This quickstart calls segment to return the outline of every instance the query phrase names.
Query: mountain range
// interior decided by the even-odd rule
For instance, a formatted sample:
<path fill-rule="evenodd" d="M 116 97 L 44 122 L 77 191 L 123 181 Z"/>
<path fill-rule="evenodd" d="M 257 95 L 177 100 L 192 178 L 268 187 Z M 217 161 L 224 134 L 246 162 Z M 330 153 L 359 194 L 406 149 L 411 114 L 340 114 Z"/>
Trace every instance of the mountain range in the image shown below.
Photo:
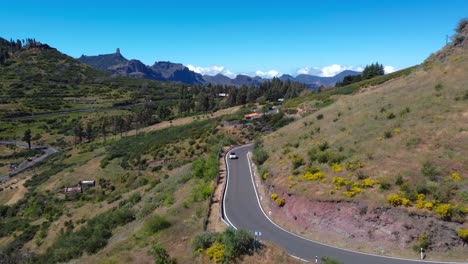
<path fill-rule="evenodd" d="M 267 79 L 257 76 L 253 77 L 246 75 L 238 75 L 233 78 L 220 74 L 213 76 L 200 74 L 191 70 L 182 64 L 165 61 L 158 61 L 150 66 L 146 65 L 140 61 L 135 59 L 128 60 L 121 54 L 118 48 L 115 53 L 92 56 L 83 55 L 77 59 L 91 66 L 103 70 L 108 71 L 115 75 L 137 78 L 141 78 L 164 81 L 171 81 L 189 84 L 202 84 L 225 85 L 240 86 L 244 85 L 251 86 L 251 85 L 258 86 Z M 289 80 L 306 84 L 313 90 L 321 86 L 333 87 L 337 82 L 342 81 L 345 76 L 362 74 L 360 72 L 348 70 L 346 70 L 332 77 L 323 77 L 305 74 L 300 74 L 295 77 L 285 74 L 279 77 L 282 81 Z"/>

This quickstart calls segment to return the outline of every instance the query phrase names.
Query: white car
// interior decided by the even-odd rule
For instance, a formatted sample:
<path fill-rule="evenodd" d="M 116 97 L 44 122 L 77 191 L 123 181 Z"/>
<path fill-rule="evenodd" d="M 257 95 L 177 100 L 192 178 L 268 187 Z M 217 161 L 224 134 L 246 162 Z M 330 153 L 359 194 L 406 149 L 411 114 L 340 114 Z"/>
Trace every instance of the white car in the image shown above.
<path fill-rule="evenodd" d="M 229 159 L 237 159 L 238 158 L 235 152 L 230 152 L 229 155 Z"/>

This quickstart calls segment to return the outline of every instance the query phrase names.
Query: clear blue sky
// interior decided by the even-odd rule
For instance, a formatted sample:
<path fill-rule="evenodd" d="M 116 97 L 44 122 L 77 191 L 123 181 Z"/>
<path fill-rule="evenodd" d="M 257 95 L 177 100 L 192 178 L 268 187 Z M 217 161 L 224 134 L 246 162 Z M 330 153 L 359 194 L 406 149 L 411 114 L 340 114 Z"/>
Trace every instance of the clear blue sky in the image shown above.
<path fill-rule="evenodd" d="M 420 63 L 431 53 L 441 48 L 445 43 L 445 35 L 452 35 L 458 20 L 468 15 L 468 0 L 454 0 L 342 1 L 256 1 L 252 0 L 222 1 L 190 1 L 112 0 L 77 1 L 58 0 L 52 1 L 22 0 L 3 3 L 0 12 L 1 27 L 0 36 L 9 39 L 32 37 L 48 44 L 73 57 L 111 53 L 119 46 L 124 57 L 137 59 L 152 65 L 155 61 L 168 60 L 198 67 L 223 66 L 232 72 L 253 74 L 258 70 L 265 72 L 272 70 L 295 75 L 300 68 L 318 69 L 335 64 L 335 70 L 345 66 L 355 68 L 376 61 L 399 69 Z M 200 67 L 198 71 L 209 71 Z"/>

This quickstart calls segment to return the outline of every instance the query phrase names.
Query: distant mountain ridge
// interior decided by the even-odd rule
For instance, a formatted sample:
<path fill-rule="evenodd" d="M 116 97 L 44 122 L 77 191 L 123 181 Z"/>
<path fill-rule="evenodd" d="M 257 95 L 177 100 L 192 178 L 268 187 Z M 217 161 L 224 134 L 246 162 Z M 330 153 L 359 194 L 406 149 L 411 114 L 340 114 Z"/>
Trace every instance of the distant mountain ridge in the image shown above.
<path fill-rule="evenodd" d="M 140 61 L 135 59 L 129 60 L 122 56 L 119 49 L 115 53 L 109 54 L 103 54 L 95 56 L 88 56 L 82 55 L 78 60 L 95 68 L 108 71 L 116 75 L 137 78 L 141 78 L 164 81 L 171 81 L 189 84 L 202 84 L 225 85 L 240 86 L 244 85 L 249 86 L 258 86 L 263 82 L 267 80 L 258 76 L 253 77 L 245 75 L 237 75 L 234 79 L 227 76 L 220 74 L 214 76 L 206 75 L 202 75 L 196 72 L 192 71 L 187 67 L 179 63 L 174 63 L 167 61 L 157 61 L 151 66 L 146 65 Z M 315 89 L 321 86 L 332 87 L 338 82 L 342 81 L 345 76 L 362 74 L 360 72 L 348 70 L 346 70 L 332 77 L 323 77 L 305 74 L 301 74 L 295 77 L 285 74 L 278 78 L 283 81 L 288 80 L 303 83 L 309 86 L 310 88 Z"/>

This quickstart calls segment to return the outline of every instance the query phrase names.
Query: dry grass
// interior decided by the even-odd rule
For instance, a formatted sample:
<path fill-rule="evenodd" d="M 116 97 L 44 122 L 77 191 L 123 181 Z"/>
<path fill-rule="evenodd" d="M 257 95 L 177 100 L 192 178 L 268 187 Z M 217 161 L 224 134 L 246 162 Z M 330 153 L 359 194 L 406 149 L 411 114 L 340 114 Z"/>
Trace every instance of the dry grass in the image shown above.
<path fill-rule="evenodd" d="M 361 171 L 374 179 L 386 178 L 392 183 L 398 174 L 415 176 L 405 178 L 415 185 L 425 180 L 419 176 L 422 164 L 426 161 L 434 162 L 443 172 L 442 176 L 447 179 L 454 172 L 458 172 L 464 180 L 460 183 L 466 187 L 468 183 L 468 149 L 463 146 L 468 146 L 468 113 L 466 100 L 455 100 L 456 97 L 462 97 L 468 86 L 466 75 L 468 68 L 468 58 L 463 53 L 457 62 L 444 63 L 427 71 L 420 69 L 410 75 L 389 81 L 382 85 L 363 89 L 358 94 L 338 97 L 336 103 L 315 113 L 297 121 L 265 137 L 265 148 L 271 155 L 265 165 L 273 176 L 273 184 L 287 191 L 289 182 L 286 178 L 291 174 L 292 168 L 291 163 L 282 152 L 282 145 L 278 146 L 277 142 L 292 143 L 299 143 L 299 148 L 290 147 L 292 153 L 297 153 L 307 159 L 307 152 L 318 142 L 328 141 L 333 149 L 344 148 L 343 154 L 350 160 L 353 155 L 366 164 Z M 343 197 L 337 191 L 335 195 L 329 195 L 328 190 L 332 189 L 330 184 L 332 176 L 344 176 L 349 172 L 334 173 L 328 165 L 319 165 L 327 177 L 327 184 L 307 183 L 301 182 L 288 191 L 315 198 L 336 199 Z M 356 199 L 365 199 L 369 202 L 383 202 L 384 195 L 377 191 Z M 384 138 L 384 131 L 393 131 L 398 128 L 401 132 L 388 139 Z M 419 138 L 421 142 L 413 147 L 407 147 L 408 142 L 414 138 Z M 440 82 L 444 88 L 438 92 L 433 88 Z M 386 117 L 391 111 L 397 116 L 391 120 Z M 321 120 L 315 119 L 320 113 L 325 117 Z M 310 133 L 320 126 L 320 133 Z M 403 113 L 407 107 L 411 109 L 409 113 Z M 304 122 L 313 124 L 305 126 Z M 379 136 L 383 140 L 376 140 Z"/>

